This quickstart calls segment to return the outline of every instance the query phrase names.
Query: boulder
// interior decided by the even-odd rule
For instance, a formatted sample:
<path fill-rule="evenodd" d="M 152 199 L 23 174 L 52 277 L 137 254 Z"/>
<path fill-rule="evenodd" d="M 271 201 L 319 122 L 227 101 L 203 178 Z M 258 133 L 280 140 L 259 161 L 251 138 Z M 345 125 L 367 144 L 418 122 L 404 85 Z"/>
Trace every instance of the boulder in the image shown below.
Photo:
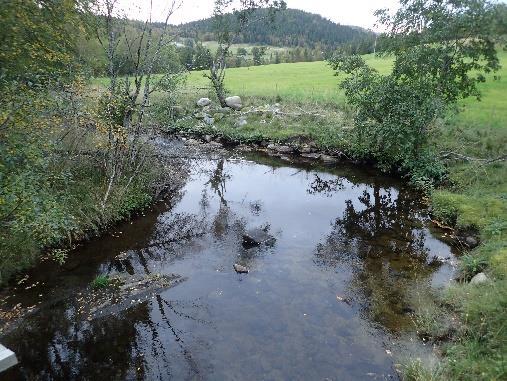
<path fill-rule="evenodd" d="M 234 264 L 233 267 L 236 272 L 240 274 L 249 273 L 249 270 L 245 267 L 241 265 L 237 264 Z"/>
<path fill-rule="evenodd" d="M 478 285 L 483 284 L 488 282 L 489 280 L 486 274 L 482 273 L 480 273 L 476 275 L 471 279 L 470 284 L 474 285 Z"/>
<path fill-rule="evenodd" d="M 202 98 L 197 101 L 197 106 L 200 107 L 205 107 L 211 105 L 211 100 L 208 98 Z"/>
<path fill-rule="evenodd" d="M 211 135 L 205 135 L 204 138 L 204 140 L 208 143 L 212 142 L 213 139 Z"/>
<path fill-rule="evenodd" d="M 226 101 L 227 106 L 234 110 L 241 110 L 242 108 L 242 101 L 240 97 L 238 96 L 234 96 L 226 98 L 225 103 Z"/>
<path fill-rule="evenodd" d="M 309 145 L 305 145 L 300 148 L 300 152 L 303 154 L 309 154 L 314 152 L 314 149 L 308 146 Z"/>
<path fill-rule="evenodd" d="M 246 232 L 243 236 L 243 241 L 242 243 L 245 248 L 250 248 L 262 245 L 262 244 L 271 245 L 275 242 L 275 238 L 270 235 L 266 230 L 262 229 L 253 229 Z"/>

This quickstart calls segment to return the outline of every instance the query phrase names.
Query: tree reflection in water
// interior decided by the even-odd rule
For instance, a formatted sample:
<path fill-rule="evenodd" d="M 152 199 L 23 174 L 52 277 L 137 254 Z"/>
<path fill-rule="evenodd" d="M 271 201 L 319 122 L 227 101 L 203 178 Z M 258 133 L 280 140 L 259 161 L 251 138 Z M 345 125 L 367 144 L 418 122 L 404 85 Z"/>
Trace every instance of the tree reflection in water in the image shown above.
<path fill-rule="evenodd" d="M 411 323 L 411 319 L 406 313 L 409 309 L 411 294 L 414 281 L 427 281 L 436 269 L 428 257 L 429 252 L 425 245 L 425 233 L 422 227 L 422 219 L 418 212 L 422 207 L 407 189 L 396 190 L 382 187 L 377 183 L 370 188 L 366 189 L 356 201 L 347 200 L 344 214 L 335 220 L 332 232 L 324 241 L 318 245 L 315 254 L 315 262 L 321 266 L 336 268 L 343 266 L 352 271 L 353 275 L 349 285 L 349 298 L 359 305 L 362 312 L 369 318 L 392 331 L 397 331 Z M 326 192 L 331 186 L 319 184 L 319 188 Z"/>

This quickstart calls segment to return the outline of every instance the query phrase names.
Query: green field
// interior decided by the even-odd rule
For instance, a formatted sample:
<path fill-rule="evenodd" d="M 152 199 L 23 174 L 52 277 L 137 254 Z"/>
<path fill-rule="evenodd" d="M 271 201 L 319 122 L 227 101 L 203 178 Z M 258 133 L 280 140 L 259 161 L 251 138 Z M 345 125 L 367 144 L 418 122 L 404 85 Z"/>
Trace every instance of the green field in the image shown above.
<path fill-rule="evenodd" d="M 344 96 L 338 87 L 339 79 L 333 76 L 333 72 L 326 62 L 300 63 L 272 65 L 228 69 L 226 79 L 226 86 L 230 92 L 244 97 L 265 98 L 274 98 L 278 96 L 283 100 L 294 102 L 317 102 L 343 104 Z M 476 126 L 505 127 L 507 119 L 507 91 L 507 52 L 501 52 L 500 57 L 504 67 L 494 75 L 489 75 L 485 84 L 481 84 L 480 88 L 483 94 L 481 103 L 474 99 L 469 99 L 463 102 L 464 112 L 457 117 L 462 121 Z M 209 85 L 208 79 L 204 78 L 201 72 L 191 72 L 188 77 L 189 93 L 205 94 L 205 90 Z M 391 67 L 391 61 L 387 59 L 380 59 L 371 55 L 366 57 L 366 61 L 383 73 L 388 72 Z M 494 76 L 501 79 L 495 81 Z"/>

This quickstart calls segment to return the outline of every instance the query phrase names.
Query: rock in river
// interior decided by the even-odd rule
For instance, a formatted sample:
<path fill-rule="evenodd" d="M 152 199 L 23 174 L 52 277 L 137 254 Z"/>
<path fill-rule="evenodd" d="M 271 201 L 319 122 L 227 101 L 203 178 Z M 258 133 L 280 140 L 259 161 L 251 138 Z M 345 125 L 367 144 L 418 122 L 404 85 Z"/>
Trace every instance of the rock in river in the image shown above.
<path fill-rule="evenodd" d="M 233 264 L 235 265 L 233 266 L 235 271 L 240 274 L 245 273 L 249 273 L 249 270 L 245 267 L 241 265 L 237 264 Z"/>
<path fill-rule="evenodd" d="M 263 244 L 271 245 L 275 242 L 275 238 L 270 235 L 266 230 L 260 229 L 253 229 L 246 232 L 243 236 L 243 246 L 246 248 L 250 248 L 262 245 Z"/>

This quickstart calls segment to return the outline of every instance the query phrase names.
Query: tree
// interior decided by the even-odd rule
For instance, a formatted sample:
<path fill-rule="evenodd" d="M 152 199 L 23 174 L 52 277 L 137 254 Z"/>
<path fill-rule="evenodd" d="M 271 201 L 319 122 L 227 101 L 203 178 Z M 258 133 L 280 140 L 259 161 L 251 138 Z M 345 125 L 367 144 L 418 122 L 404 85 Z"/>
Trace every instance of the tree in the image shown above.
<path fill-rule="evenodd" d="M 263 64 L 263 57 L 265 53 L 266 49 L 266 47 L 253 47 L 252 50 L 253 61 L 255 66 L 259 66 Z"/>
<path fill-rule="evenodd" d="M 428 138 L 435 120 L 440 117 L 460 99 L 470 96 L 481 97 L 477 85 L 485 80 L 484 74 L 499 69 L 499 64 L 495 48 L 494 33 L 491 27 L 495 9 L 489 1 L 477 0 L 402 0 L 400 9 L 392 16 L 385 10 L 377 11 L 379 20 L 389 31 L 381 36 L 383 49 L 381 55 L 394 56 L 394 68 L 391 74 L 383 75 L 367 65 L 361 57 L 337 53 L 330 61 L 337 74 L 345 72 L 348 76 L 341 84 L 349 103 L 357 109 L 355 116 L 356 153 L 365 156 L 372 156 L 387 168 L 396 166 L 403 171 L 411 173 L 416 181 L 427 182 L 439 177 L 442 173 L 433 163 L 427 146 Z"/>
<path fill-rule="evenodd" d="M 108 91 L 101 100 L 101 111 L 104 131 L 107 136 L 107 157 L 104 161 L 108 182 L 102 202 L 102 208 L 104 209 L 113 187 L 127 178 L 126 189 L 132 180 L 142 170 L 145 160 L 142 136 L 146 133 L 144 120 L 150 103 L 151 95 L 158 90 L 167 90 L 172 91 L 179 72 L 174 53 L 164 57 L 164 53 L 172 52 L 168 48 L 174 40 L 169 34 L 169 19 L 181 4 L 176 0 L 171 1 L 158 34 L 154 33 L 154 25 L 151 21 L 152 8 L 149 17 L 144 23 L 135 23 L 135 33 L 128 33 L 127 25 L 118 7 L 117 0 L 103 0 L 98 2 L 95 11 L 99 16 L 99 23 L 97 27 L 97 35 L 107 55 L 109 84 Z M 119 84 L 119 70 L 121 63 L 126 61 L 131 62 L 132 66 Z M 119 55 L 118 47 L 121 41 L 126 45 L 125 56 Z M 165 68 L 162 76 L 154 78 L 156 68 Z M 100 37 L 104 35 L 108 37 L 104 42 Z"/>
<path fill-rule="evenodd" d="M 219 45 L 216 53 L 211 62 L 209 70 L 205 75 L 210 81 L 218 99 L 222 107 L 226 107 L 226 90 L 224 84 L 227 66 L 227 57 L 229 56 L 231 45 L 237 40 L 241 33 L 254 19 L 255 11 L 266 6 L 269 10 L 268 15 L 272 18 L 275 11 L 286 8 L 286 3 L 282 0 L 240 0 L 238 6 L 234 6 L 232 0 L 215 0 L 214 15 L 214 26 L 216 38 Z M 232 18 L 227 13 L 230 12 L 235 16 Z"/>

